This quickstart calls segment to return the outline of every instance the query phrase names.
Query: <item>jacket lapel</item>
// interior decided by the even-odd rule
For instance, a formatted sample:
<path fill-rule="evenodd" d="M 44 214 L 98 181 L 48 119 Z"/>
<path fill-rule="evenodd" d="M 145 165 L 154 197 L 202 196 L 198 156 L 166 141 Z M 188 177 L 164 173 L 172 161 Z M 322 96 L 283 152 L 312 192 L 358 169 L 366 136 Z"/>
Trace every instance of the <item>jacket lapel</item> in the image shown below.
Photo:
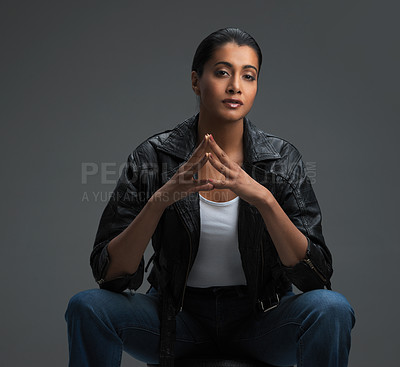
<path fill-rule="evenodd" d="M 196 114 L 175 127 L 170 133 L 168 137 L 156 148 L 172 156 L 179 158 L 183 161 L 187 161 L 193 152 L 195 148 L 197 140 L 197 134 L 198 118 L 199 114 Z M 265 160 L 272 159 L 276 159 L 280 158 L 280 154 L 275 149 L 270 142 L 266 133 L 260 130 L 246 117 L 244 117 L 244 134 L 243 139 L 244 159 L 249 163 L 254 163 Z"/>

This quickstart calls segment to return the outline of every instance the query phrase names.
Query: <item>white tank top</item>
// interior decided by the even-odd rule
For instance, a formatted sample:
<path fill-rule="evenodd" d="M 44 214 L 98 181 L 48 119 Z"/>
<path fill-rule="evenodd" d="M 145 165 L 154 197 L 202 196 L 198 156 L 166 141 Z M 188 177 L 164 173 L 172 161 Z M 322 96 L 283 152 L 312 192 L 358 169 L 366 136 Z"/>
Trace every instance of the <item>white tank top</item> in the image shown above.
<path fill-rule="evenodd" d="M 238 196 L 232 200 L 225 202 L 215 202 L 207 199 L 200 195 L 200 239 L 198 252 L 188 278 L 187 285 L 193 287 L 198 287 L 202 288 L 216 286 L 245 285 L 246 281 L 242 266 L 238 245 L 238 218 L 239 198 Z"/>

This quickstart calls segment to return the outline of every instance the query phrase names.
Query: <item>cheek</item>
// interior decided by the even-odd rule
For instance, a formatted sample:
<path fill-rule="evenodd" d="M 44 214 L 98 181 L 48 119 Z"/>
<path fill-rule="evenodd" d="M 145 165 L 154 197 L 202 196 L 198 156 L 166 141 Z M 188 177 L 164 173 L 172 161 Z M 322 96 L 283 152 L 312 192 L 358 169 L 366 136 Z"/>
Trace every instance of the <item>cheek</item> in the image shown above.
<path fill-rule="evenodd" d="M 252 107 L 254 103 L 257 91 L 257 89 L 255 89 L 248 93 L 248 100 L 247 98 L 248 106 L 247 105 L 249 111 Z"/>
<path fill-rule="evenodd" d="M 254 101 L 255 98 L 257 93 L 257 87 L 256 87 L 252 89 L 250 93 L 251 99 Z"/>
<path fill-rule="evenodd" d="M 202 90 L 202 96 L 203 100 L 207 100 L 211 101 L 215 99 L 217 97 L 218 93 L 217 89 L 212 85 L 206 85 Z"/>

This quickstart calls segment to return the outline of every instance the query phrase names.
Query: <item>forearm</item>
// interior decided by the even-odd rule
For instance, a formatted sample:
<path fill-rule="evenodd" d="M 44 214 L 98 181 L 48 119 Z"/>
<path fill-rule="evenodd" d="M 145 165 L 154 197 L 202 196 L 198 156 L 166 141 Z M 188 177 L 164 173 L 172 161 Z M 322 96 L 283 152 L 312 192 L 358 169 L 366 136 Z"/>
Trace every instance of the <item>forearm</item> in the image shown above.
<path fill-rule="evenodd" d="M 166 206 L 157 193 L 150 198 L 150 199 L 129 226 L 108 244 L 108 251 L 110 258 L 110 264 L 107 271 L 106 280 L 110 280 L 115 277 L 126 274 L 132 274 L 137 270 L 145 250 L 156 228 Z"/>
<path fill-rule="evenodd" d="M 262 216 L 267 228 L 269 234 L 274 244 L 282 264 L 290 267 L 296 265 L 297 263 L 305 258 L 308 243 L 307 239 L 301 231 L 294 225 L 269 190 L 264 188 L 263 192 L 260 192 L 260 198 L 256 206 Z"/>

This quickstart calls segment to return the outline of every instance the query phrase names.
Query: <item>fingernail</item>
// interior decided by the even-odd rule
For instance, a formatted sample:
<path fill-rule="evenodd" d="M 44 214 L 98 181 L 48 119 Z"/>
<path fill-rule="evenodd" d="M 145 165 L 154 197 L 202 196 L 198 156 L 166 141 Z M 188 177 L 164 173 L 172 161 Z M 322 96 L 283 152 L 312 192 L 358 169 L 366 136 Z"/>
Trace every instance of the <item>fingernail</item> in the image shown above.
<path fill-rule="evenodd" d="M 212 135 L 213 134 L 208 135 L 210 136 L 211 141 L 215 142 L 214 141 L 214 139 Z"/>

